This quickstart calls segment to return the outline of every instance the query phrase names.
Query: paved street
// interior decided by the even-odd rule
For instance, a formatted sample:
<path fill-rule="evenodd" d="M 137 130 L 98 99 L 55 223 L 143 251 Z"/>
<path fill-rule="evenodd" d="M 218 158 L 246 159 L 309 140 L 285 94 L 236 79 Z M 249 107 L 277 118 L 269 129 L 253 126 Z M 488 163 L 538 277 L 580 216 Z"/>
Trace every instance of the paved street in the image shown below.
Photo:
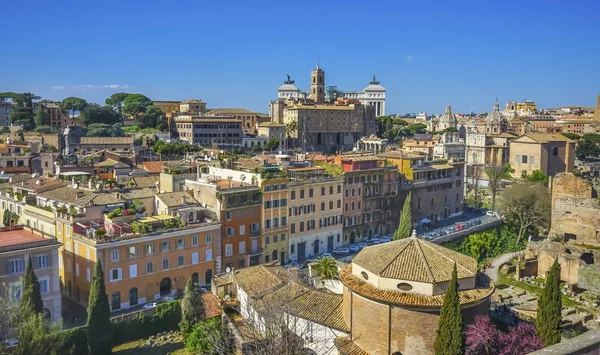
<path fill-rule="evenodd" d="M 514 252 L 501 255 L 491 261 L 492 266 L 491 268 L 487 268 L 485 272 L 487 276 L 495 282 L 497 282 L 499 269 L 503 264 L 507 263 L 515 256 L 523 252 L 521 251 L 517 252 Z"/>

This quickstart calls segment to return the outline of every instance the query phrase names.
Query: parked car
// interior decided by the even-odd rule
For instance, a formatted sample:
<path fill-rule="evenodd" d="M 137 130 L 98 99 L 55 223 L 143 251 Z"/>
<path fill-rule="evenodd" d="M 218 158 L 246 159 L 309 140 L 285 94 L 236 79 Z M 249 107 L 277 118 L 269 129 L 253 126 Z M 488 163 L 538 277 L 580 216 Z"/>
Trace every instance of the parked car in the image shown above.
<path fill-rule="evenodd" d="M 368 246 L 368 244 L 366 243 L 358 243 L 357 245 L 359 249 L 360 250 L 361 250 Z"/>
<path fill-rule="evenodd" d="M 347 248 L 351 251 L 349 252 L 356 252 L 360 251 L 361 248 L 357 245 L 352 245 Z"/>
<path fill-rule="evenodd" d="M 330 253 L 323 253 L 322 255 L 321 253 L 321 258 L 327 257 L 329 258 L 333 258 L 332 254 Z"/>
<path fill-rule="evenodd" d="M 381 242 L 382 241 L 378 238 L 373 238 L 369 241 L 372 242 L 374 244 L 380 244 Z"/>
<path fill-rule="evenodd" d="M 388 242 L 392 240 L 392 238 L 385 236 L 386 237 L 381 237 L 380 240 L 382 243 Z"/>
<path fill-rule="evenodd" d="M 496 212 L 492 211 L 487 211 L 486 214 L 487 216 L 494 217 L 497 215 Z"/>
<path fill-rule="evenodd" d="M 170 302 L 175 300 L 176 299 L 170 296 L 166 296 L 162 298 L 161 301 L 166 302 Z"/>
<path fill-rule="evenodd" d="M 339 248 L 335 250 L 334 249 L 333 254 L 346 255 L 350 253 L 350 252 L 349 248 Z"/>
<path fill-rule="evenodd" d="M 157 307 L 158 303 L 159 302 L 148 302 L 150 303 L 146 303 L 142 308 L 144 310 L 151 309 Z"/>

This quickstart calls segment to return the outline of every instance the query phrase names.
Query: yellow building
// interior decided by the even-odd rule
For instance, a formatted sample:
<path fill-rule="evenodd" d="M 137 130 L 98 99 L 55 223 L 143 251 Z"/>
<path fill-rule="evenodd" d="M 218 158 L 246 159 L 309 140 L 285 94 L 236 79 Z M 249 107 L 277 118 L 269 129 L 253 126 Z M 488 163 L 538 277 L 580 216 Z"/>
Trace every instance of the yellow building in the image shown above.
<path fill-rule="evenodd" d="M 537 170 L 541 171 L 548 176 L 553 176 L 561 172 L 572 172 L 574 168 L 575 152 L 576 141 L 569 139 L 561 134 L 553 134 L 529 133 L 512 140 L 510 146 L 510 162 L 511 166 L 514 170 L 513 176 L 520 177 L 525 174 L 530 175 L 533 171 Z"/>
<path fill-rule="evenodd" d="M 262 233 L 263 259 L 260 261 L 266 263 L 278 260 L 280 264 L 284 264 L 289 259 L 288 248 L 288 202 L 289 178 L 275 178 L 273 179 L 263 180 L 261 183 L 263 194 L 263 208 L 261 225 L 263 226 Z"/>
<path fill-rule="evenodd" d="M 206 113 L 208 115 L 233 117 L 242 121 L 242 127 L 244 132 L 255 133 L 256 128 L 259 114 L 255 112 L 248 110 L 240 108 L 221 108 L 211 110 Z"/>

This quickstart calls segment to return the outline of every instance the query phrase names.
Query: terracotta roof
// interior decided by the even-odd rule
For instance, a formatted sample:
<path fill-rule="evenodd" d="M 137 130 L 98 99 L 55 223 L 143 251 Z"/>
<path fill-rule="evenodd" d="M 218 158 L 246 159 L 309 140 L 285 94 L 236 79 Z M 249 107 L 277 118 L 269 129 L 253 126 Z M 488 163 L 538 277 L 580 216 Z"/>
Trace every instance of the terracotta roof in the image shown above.
<path fill-rule="evenodd" d="M 213 281 L 216 287 L 217 286 L 218 287 L 230 284 L 232 283 L 231 273 L 224 273 L 226 274 L 217 275 L 213 277 Z"/>
<path fill-rule="evenodd" d="M 94 145 L 115 144 L 134 144 L 134 137 L 81 137 L 80 144 Z"/>
<path fill-rule="evenodd" d="M 226 114 L 229 115 L 239 114 L 248 115 L 253 115 L 257 113 L 255 112 L 241 108 L 220 108 L 218 109 L 213 109 L 207 112 L 208 115 L 213 115 L 211 114 L 218 115 Z"/>
<path fill-rule="evenodd" d="M 470 257 L 419 238 L 407 238 L 378 245 L 371 246 L 364 249 L 353 259 L 353 263 L 381 277 L 402 280 L 429 283 L 437 283 L 449 281 L 456 262 L 459 279 L 475 277 L 477 270 L 477 261 Z"/>
<path fill-rule="evenodd" d="M 341 355 L 369 355 L 369 353 L 365 351 L 353 342 L 347 337 L 335 337 L 334 343 L 337 349 Z"/>
<path fill-rule="evenodd" d="M 96 166 L 101 167 L 105 167 L 124 168 L 129 168 L 130 166 L 124 163 L 123 163 L 109 158 L 105 160 L 96 164 Z"/>
<path fill-rule="evenodd" d="M 208 319 L 209 318 L 221 316 L 222 312 L 221 307 L 220 309 L 218 298 L 213 294 L 208 292 L 202 294 L 203 304 L 205 317 Z"/>
<path fill-rule="evenodd" d="M 255 185 L 253 185 L 249 182 L 241 182 L 237 181 L 221 179 L 216 182 L 217 187 L 223 189 L 245 186 L 251 187 Z"/>
<path fill-rule="evenodd" d="M 258 160 L 254 158 L 240 158 L 234 162 L 234 165 L 244 168 L 248 169 L 252 169 L 258 167 L 263 166 L 263 162 Z"/>
<path fill-rule="evenodd" d="M 38 196 L 46 198 L 51 200 L 76 206 L 81 207 L 87 206 L 90 201 L 92 201 L 95 196 L 93 192 L 89 190 L 82 189 L 80 188 L 76 189 L 72 186 L 66 186 L 44 192 L 38 195 Z"/>
<path fill-rule="evenodd" d="M 393 291 L 380 289 L 368 283 L 352 274 L 352 264 L 349 264 L 341 270 L 339 274 L 341 282 L 353 292 L 375 301 L 390 304 L 404 306 L 431 308 L 440 308 L 443 304 L 445 294 L 430 296 L 404 292 L 400 291 Z M 472 289 L 458 291 L 461 305 L 467 305 L 479 302 L 491 296 L 495 288 L 494 282 L 488 279 L 488 283 Z"/>
<path fill-rule="evenodd" d="M 57 240 L 53 238 L 44 237 L 41 235 L 36 233 L 29 230 L 21 229 L 16 230 L 6 231 L 0 232 L 0 246 L 3 250 L 2 251 L 14 250 L 19 248 L 38 247 L 36 246 L 59 244 Z M 7 247 L 19 247 L 17 248 L 5 248 Z"/>
<path fill-rule="evenodd" d="M 516 142 L 520 142 L 518 141 L 523 137 L 527 137 L 539 143 L 544 143 L 560 141 L 569 142 L 574 141 L 570 139 L 561 134 L 555 134 L 533 133 L 529 133 L 517 138 Z"/>
<path fill-rule="evenodd" d="M 170 192 L 166 193 L 156 194 L 156 197 L 164 203 L 168 207 L 174 207 L 186 205 L 199 205 L 199 201 L 197 200 L 187 192 Z"/>
<path fill-rule="evenodd" d="M 332 328 L 346 332 L 350 331 L 344 319 L 343 312 L 343 295 L 339 294 L 329 293 L 313 289 L 308 292 L 304 293 L 290 301 L 288 305 L 288 313 L 317 323 Z"/>
<path fill-rule="evenodd" d="M 57 188 L 65 184 L 62 180 L 50 178 L 40 177 L 31 178 L 11 184 L 11 186 L 35 192 L 41 190 L 47 190 L 53 188 Z M 37 182 L 41 182 L 38 184 Z"/>
<path fill-rule="evenodd" d="M 154 161 L 150 162 L 143 162 L 142 164 L 144 169 L 150 173 L 161 173 L 162 171 L 163 165 L 167 162 L 165 161 Z"/>

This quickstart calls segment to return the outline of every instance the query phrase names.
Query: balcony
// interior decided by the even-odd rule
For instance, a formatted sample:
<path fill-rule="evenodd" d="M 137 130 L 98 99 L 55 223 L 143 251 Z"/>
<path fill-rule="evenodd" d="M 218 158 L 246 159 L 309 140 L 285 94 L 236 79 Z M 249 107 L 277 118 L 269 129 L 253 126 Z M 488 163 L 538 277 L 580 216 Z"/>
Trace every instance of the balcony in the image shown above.
<path fill-rule="evenodd" d="M 252 248 L 248 251 L 248 255 L 251 256 L 262 255 L 263 251 L 262 247 L 258 247 L 256 248 Z"/>
<path fill-rule="evenodd" d="M 250 233 L 250 237 L 258 237 L 262 234 L 261 233 L 260 229 L 256 229 L 258 230 L 252 230 Z"/>

